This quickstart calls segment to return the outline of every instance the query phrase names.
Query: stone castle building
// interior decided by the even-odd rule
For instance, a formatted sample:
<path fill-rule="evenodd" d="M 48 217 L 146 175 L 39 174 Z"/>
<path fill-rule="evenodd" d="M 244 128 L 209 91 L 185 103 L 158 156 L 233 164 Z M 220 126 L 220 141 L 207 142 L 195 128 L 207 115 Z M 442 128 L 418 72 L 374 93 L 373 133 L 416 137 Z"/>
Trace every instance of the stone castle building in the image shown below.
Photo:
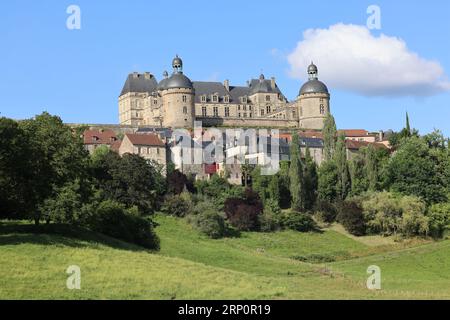
<path fill-rule="evenodd" d="M 202 121 L 203 126 L 271 127 L 272 128 L 296 128 L 318 130 L 322 129 L 326 115 L 330 112 L 330 95 L 325 84 L 318 80 L 318 69 L 312 62 L 308 69 L 309 80 L 300 88 L 298 96 L 295 101 L 288 101 L 281 91 L 276 83 L 275 78 L 267 79 L 261 74 L 259 79 L 253 79 L 245 86 L 232 86 L 227 79 L 224 83 L 216 82 L 192 82 L 183 72 L 183 62 L 177 55 L 172 62 L 173 71 L 171 75 L 164 71 L 162 80 L 158 82 L 153 74 L 148 72 L 141 74 L 135 72 L 128 76 L 119 98 L 119 125 L 164 127 L 169 128 L 193 128 L 195 121 Z"/>

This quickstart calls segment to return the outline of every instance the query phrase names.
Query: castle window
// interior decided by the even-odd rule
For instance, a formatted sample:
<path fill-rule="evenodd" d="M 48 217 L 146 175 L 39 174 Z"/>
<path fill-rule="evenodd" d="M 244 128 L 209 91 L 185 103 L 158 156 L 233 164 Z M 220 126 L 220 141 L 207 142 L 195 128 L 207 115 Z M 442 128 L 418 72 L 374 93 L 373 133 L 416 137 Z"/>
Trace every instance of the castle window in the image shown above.
<path fill-rule="evenodd" d="M 270 102 L 270 95 L 266 95 L 265 100 L 268 102 Z"/>
<path fill-rule="evenodd" d="M 187 114 L 187 108 L 185 105 L 183 108 L 183 113 L 186 114 Z"/>
<path fill-rule="evenodd" d="M 267 114 L 271 113 L 271 106 L 266 106 L 266 110 Z"/>
<path fill-rule="evenodd" d="M 260 112 L 261 116 L 264 116 L 264 109 L 261 109 Z"/>
<path fill-rule="evenodd" d="M 320 114 L 325 114 L 325 108 L 323 104 L 321 104 L 320 107 Z"/>
<path fill-rule="evenodd" d="M 252 113 L 250 111 L 249 116 L 251 119 L 252 117 Z"/>
<path fill-rule="evenodd" d="M 229 103 L 229 97 L 228 96 L 224 96 L 224 101 L 225 103 Z"/>
<path fill-rule="evenodd" d="M 229 107 L 225 107 L 225 117 L 229 117 L 230 116 Z"/>
<path fill-rule="evenodd" d="M 243 109 L 245 112 L 246 110 L 246 106 L 244 104 Z"/>
<path fill-rule="evenodd" d="M 238 117 L 240 118 L 241 117 L 241 113 L 238 113 Z"/>
<path fill-rule="evenodd" d="M 214 102 L 218 102 L 218 96 L 217 95 L 213 95 L 212 97 L 212 101 Z"/>
<path fill-rule="evenodd" d="M 187 102 L 187 99 L 186 95 L 183 95 L 182 98 L 182 102 Z"/>
<path fill-rule="evenodd" d="M 241 110 L 241 106 L 239 104 L 238 106 L 238 110 Z"/>
<path fill-rule="evenodd" d="M 206 106 L 203 106 L 202 109 L 202 116 L 206 117 L 207 115 L 207 110 Z"/>
<path fill-rule="evenodd" d="M 245 112 L 243 115 L 244 119 L 245 118 L 247 117 L 247 113 Z"/>
<path fill-rule="evenodd" d="M 242 104 L 243 103 L 247 103 L 247 97 L 243 96 L 245 97 L 241 97 Z"/>
<path fill-rule="evenodd" d="M 214 117 L 218 117 L 218 107 L 214 107 L 213 110 Z"/>
<path fill-rule="evenodd" d="M 248 108 L 250 111 L 252 110 L 252 106 L 249 105 Z"/>
<path fill-rule="evenodd" d="M 201 97 L 201 101 L 204 102 L 206 102 L 207 98 L 206 100 L 206 95 L 202 95 Z"/>
<path fill-rule="evenodd" d="M 157 105 L 157 101 L 156 98 L 153 102 L 154 105 Z"/>

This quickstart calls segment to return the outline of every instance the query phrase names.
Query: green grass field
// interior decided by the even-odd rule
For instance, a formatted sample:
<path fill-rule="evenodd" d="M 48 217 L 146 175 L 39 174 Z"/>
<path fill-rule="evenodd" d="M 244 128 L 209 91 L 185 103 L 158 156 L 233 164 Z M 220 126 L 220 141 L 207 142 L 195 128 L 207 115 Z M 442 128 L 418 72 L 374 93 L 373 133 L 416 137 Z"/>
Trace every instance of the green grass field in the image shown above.
<path fill-rule="evenodd" d="M 159 225 L 156 230 L 161 239 L 161 252 L 153 252 L 103 236 L 80 230 L 64 230 L 64 236 L 53 233 L 32 234 L 30 226 L 14 223 L 4 223 L 0 225 L 0 299 L 229 299 L 450 299 L 450 240 L 437 242 L 425 241 L 411 241 L 397 244 L 389 239 L 371 237 L 353 238 L 335 226 L 318 233 L 281 232 L 272 234 L 256 233 L 243 233 L 240 238 L 213 240 L 206 238 L 180 219 L 158 215 L 156 219 Z M 377 264 L 382 271 L 382 290 L 374 292 L 365 287 L 367 266 Z M 67 290 L 66 285 L 66 267 L 77 264 L 81 269 L 81 290 Z M 330 263 L 312 263 L 317 256 L 326 257 Z"/>

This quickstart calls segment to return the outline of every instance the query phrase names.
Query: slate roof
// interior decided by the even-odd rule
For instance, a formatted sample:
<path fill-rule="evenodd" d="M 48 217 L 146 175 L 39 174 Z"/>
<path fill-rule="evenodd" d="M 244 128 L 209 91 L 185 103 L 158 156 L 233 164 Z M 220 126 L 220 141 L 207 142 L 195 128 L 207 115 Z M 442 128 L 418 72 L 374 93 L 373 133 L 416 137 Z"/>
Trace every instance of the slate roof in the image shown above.
<path fill-rule="evenodd" d="M 217 93 L 219 97 L 218 103 L 223 103 L 223 97 L 230 94 L 221 82 L 208 82 L 196 81 L 192 83 L 195 90 L 195 103 L 202 103 L 201 96 L 206 95 L 206 103 L 212 103 L 211 95 Z"/>
<path fill-rule="evenodd" d="M 257 93 L 276 93 L 281 94 L 281 92 L 276 84 L 275 83 L 275 88 L 272 88 L 271 81 L 272 80 L 264 79 L 252 79 L 249 86 L 250 88 L 250 95 Z"/>
<path fill-rule="evenodd" d="M 144 93 L 146 92 L 150 94 L 156 90 L 158 83 L 154 75 L 148 73 L 148 78 L 146 78 L 145 74 L 132 73 L 129 74 L 122 90 L 120 96 L 130 92 L 135 92 Z"/>

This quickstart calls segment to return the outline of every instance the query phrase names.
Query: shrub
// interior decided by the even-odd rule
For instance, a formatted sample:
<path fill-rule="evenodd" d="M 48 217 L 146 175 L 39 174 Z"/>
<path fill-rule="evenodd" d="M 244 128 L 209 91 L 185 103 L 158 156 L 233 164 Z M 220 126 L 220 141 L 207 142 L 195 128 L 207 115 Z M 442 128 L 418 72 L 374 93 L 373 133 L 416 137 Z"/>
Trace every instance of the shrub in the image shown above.
<path fill-rule="evenodd" d="M 280 221 L 281 211 L 276 200 L 268 199 L 265 204 L 263 212 L 260 216 L 259 219 L 260 230 L 264 232 L 271 232 L 280 229 Z"/>
<path fill-rule="evenodd" d="M 184 192 L 179 195 L 174 195 L 168 196 L 165 200 L 163 205 L 161 209 L 162 212 L 168 215 L 171 215 L 179 217 L 183 217 L 187 215 L 191 212 L 193 204 L 189 193 Z"/>
<path fill-rule="evenodd" d="M 283 228 L 297 231 L 302 232 L 306 232 L 313 231 L 317 230 L 317 226 L 310 214 L 292 211 L 289 211 L 282 215 L 281 220 L 281 224 Z"/>
<path fill-rule="evenodd" d="M 441 204 L 436 204 L 430 207 L 428 211 L 429 224 L 430 232 L 433 237 L 443 237 L 446 228 L 450 223 L 450 203 L 439 203 Z"/>
<path fill-rule="evenodd" d="M 194 207 L 192 215 L 188 216 L 188 222 L 190 223 L 201 232 L 211 238 L 216 239 L 221 238 L 227 235 L 227 231 L 228 229 L 222 213 L 218 213 L 214 205 L 208 202 L 200 202 Z"/>
<path fill-rule="evenodd" d="M 102 201 L 98 206 L 90 205 L 84 206 L 83 211 L 85 212 L 89 212 L 89 217 L 86 222 L 87 227 L 93 231 L 97 232 L 119 239 L 142 246 L 149 249 L 159 249 L 159 240 L 153 229 L 153 224 L 148 220 L 137 215 L 139 210 L 135 209 L 127 209 L 124 205 L 111 200 Z"/>
<path fill-rule="evenodd" d="M 364 235 L 366 230 L 366 226 L 364 218 L 363 211 L 359 204 L 353 200 L 344 201 L 338 205 L 338 210 L 337 221 L 342 224 L 347 231 L 352 234 L 356 236 L 360 236 Z"/>
<path fill-rule="evenodd" d="M 335 221 L 337 213 L 334 205 L 328 201 L 318 199 L 314 207 L 315 215 L 321 222 L 327 223 L 331 223 Z"/>
<path fill-rule="evenodd" d="M 240 231 L 255 231 L 259 229 L 259 217 L 262 212 L 262 204 L 260 200 L 258 195 L 254 191 L 250 189 L 246 189 L 244 199 L 236 198 L 228 198 L 225 202 L 224 207 L 226 216 L 231 225 L 238 229 Z"/>
<path fill-rule="evenodd" d="M 327 263 L 336 261 L 335 257 L 329 254 L 308 254 L 310 255 L 306 255 L 294 256 L 290 258 L 296 260 L 303 262 L 314 263 Z"/>

